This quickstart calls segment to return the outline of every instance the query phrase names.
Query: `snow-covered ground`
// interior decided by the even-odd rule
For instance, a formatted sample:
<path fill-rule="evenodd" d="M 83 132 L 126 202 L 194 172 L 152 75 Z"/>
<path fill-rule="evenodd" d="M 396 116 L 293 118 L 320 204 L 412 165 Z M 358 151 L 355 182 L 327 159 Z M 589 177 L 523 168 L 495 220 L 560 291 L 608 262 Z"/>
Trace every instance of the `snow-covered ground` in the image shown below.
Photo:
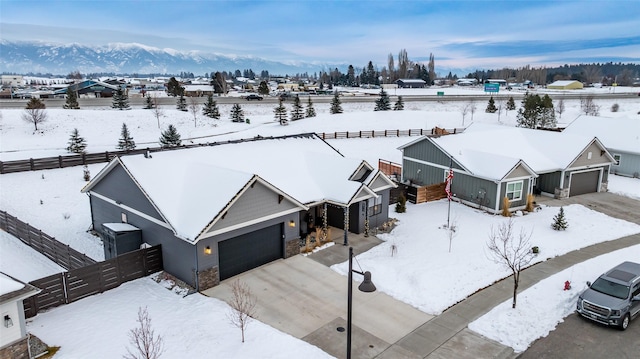
<path fill-rule="evenodd" d="M 93 357 L 97 352 L 113 358 L 124 354 L 127 343 L 126 332 L 134 326 L 138 307 L 147 306 L 157 332 L 162 333 L 169 347 L 166 358 L 184 357 L 184 352 L 173 352 L 182 347 L 193 358 L 220 352 L 220 357 L 289 357 L 294 356 L 327 357 L 318 349 L 256 322 L 249 329 L 247 343 L 240 345 L 238 330 L 230 326 L 225 316 L 228 306 L 197 294 L 184 298 L 165 289 L 147 277 L 102 294 L 40 314 L 29 325 L 29 329 L 50 345 L 62 345 L 61 358 Z M 361 266 L 374 273 L 374 281 L 379 289 L 424 311 L 437 314 L 475 291 L 507 275 L 506 271 L 486 258 L 486 242 L 491 229 L 504 221 L 503 217 L 495 216 L 455 203 L 451 207 L 451 220 L 457 227 L 450 253 L 448 232 L 441 228 L 447 221 L 447 201 L 408 206 L 407 213 L 397 215 L 391 207 L 390 214 L 400 220 L 392 233 L 379 236 L 386 242 L 357 257 Z M 252 124 L 235 124 L 228 120 L 228 108 L 221 106 L 223 117 L 218 121 L 199 119 L 196 127 L 190 114 L 167 108 L 161 122 L 163 128 L 170 123 L 176 125 L 183 138 L 211 136 L 197 141 L 208 142 L 239 138 L 297 133 L 397 129 L 429 129 L 435 126 L 451 128 L 469 125 L 472 120 L 470 114 L 463 120 L 458 102 L 431 103 L 409 102 L 404 111 L 373 112 L 373 97 L 370 103 L 343 104 L 346 113 L 330 116 L 327 104 L 317 104 L 318 116 L 281 126 L 273 121 L 271 106 L 241 103 Z M 91 223 L 88 197 L 79 191 L 85 184 L 81 167 L 0 175 L 0 208 L 98 260 L 104 259 L 100 240 L 86 232 Z M 2 109 L 0 156 L 2 161 L 64 154 L 69 135 L 75 127 L 87 139 L 89 152 L 115 149 L 122 123 L 126 122 L 138 146 L 156 146 L 160 132 L 156 120 L 148 110 L 136 109 L 128 111 L 105 109 L 68 110 L 48 109 L 50 118 L 37 133 L 20 118 L 21 110 Z M 557 233 L 549 227 L 557 209 L 543 206 L 542 211 L 514 218 L 516 226 L 532 232 L 532 244 L 541 248 L 538 261 L 589 245 L 640 232 L 640 226 L 608 217 L 578 205 L 565 206 L 569 229 Z M 396 147 L 416 139 L 407 137 L 390 138 L 334 140 L 327 141 L 346 156 L 365 159 L 375 166 L 379 158 L 401 163 L 401 154 Z M 31 252 L 20 254 L 22 243 L 2 233 L 0 270 L 12 275 L 13 264 L 7 258 L 15 256 L 15 263 L 39 263 L 28 268 L 16 267 L 18 280 L 28 281 L 60 271 L 60 267 L 41 264 Z M 610 175 L 609 191 L 640 199 L 640 180 Z M 501 115 L 484 113 L 486 102 L 477 101 L 473 122 L 515 125 L 516 111 Z M 614 100 L 621 106 L 618 113 L 608 111 L 614 101 L 597 100 L 603 116 L 637 116 L 640 106 L 636 99 Z M 566 111 L 558 122 L 569 122 L 580 115 L 579 100 L 566 100 Z M 535 339 L 519 335 L 503 342 L 519 350 Z M 498 324 L 482 332 L 488 336 L 498 338 L 507 326 Z M 513 321 L 519 326 L 514 332 L 524 332 L 530 323 Z M 598 263 L 597 274 L 617 263 Z M 89 165 L 92 177 L 106 164 Z M 175 322 L 190 323 L 194 331 L 185 331 L 183 325 L 177 326 Z M 346 274 L 346 263 L 333 268 Z M 397 253 L 391 257 L 391 245 L 397 246 Z M 558 311 L 553 320 L 562 320 Z M 584 279 L 575 277 L 574 284 Z"/>

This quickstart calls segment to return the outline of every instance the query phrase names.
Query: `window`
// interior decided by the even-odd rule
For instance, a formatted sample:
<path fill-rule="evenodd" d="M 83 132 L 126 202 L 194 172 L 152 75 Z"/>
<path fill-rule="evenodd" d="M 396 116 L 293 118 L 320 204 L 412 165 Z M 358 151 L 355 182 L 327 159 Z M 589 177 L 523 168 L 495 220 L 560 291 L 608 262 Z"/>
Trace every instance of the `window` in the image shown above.
<path fill-rule="evenodd" d="M 615 161 L 615 164 L 613 164 L 617 166 L 620 165 L 621 157 L 621 155 L 619 154 L 614 154 L 613 157 Z"/>
<path fill-rule="evenodd" d="M 519 181 L 517 182 L 511 182 L 507 183 L 506 190 L 506 197 L 511 201 L 516 200 L 520 200 L 522 197 L 522 191 L 523 181 Z"/>
<path fill-rule="evenodd" d="M 373 216 L 381 213 L 382 211 L 382 196 L 377 196 L 377 197 L 369 199 L 369 216 Z"/>
<path fill-rule="evenodd" d="M 128 223 L 127 214 L 125 213 L 121 213 L 121 222 L 124 223 Z"/>

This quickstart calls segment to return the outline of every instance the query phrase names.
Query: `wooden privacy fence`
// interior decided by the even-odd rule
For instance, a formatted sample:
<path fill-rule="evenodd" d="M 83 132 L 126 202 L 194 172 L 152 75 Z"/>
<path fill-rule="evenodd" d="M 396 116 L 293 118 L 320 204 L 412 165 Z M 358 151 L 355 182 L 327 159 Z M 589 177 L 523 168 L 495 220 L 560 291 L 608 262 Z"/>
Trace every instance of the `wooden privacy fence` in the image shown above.
<path fill-rule="evenodd" d="M 413 203 L 417 204 L 442 199 L 448 197 L 445 191 L 446 181 L 441 183 L 435 184 L 427 186 L 418 187 L 410 186 L 407 187 L 407 200 Z"/>
<path fill-rule="evenodd" d="M 378 165 L 378 169 L 386 175 L 391 178 L 399 182 L 402 172 L 402 165 L 397 163 L 381 159 L 379 159 Z"/>
<path fill-rule="evenodd" d="M 0 229 L 1 229 L 17 238 L 29 246 L 42 254 L 60 266 L 68 270 L 80 268 L 96 263 L 96 261 L 84 254 L 77 251 L 66 244 L 62 243 L 38 229 L 20 220 L 4 211 L 0 211 Z"/>
<path fill-rule="evenodd" d="M 311 136 L 315 134 L 308 132 L 307 134 L 280 136 L 272 136 L 268 137 L 256 136 L 255 138 L 223 141 L 219 142 L 192 144 L 166 148 L 158 147 L 131 150 L 127 151 L 123 150 L 119 151 L 108 151 L 96 153 L 72 154 L 62 156 L 10 161 L 0 161 L 0 174 L 29 171 L 52 169 L 108 162 L 116 156 L 142 154 L 148 152 L 157 152 L 161 151 L 227 144 L 254 141 L 266 139 L 282 138 L 296 136 Z M 425 135 L 438 135 L 461 132 L 464 129 L 457 129 L 445 130 L 436 127 L 430 130 L 419 129 L 401 130 L 388 130 L 320 133 L 316 134 L 319 138 L 328 139 L 368 138 L 387 137 L 418 136 Z M 192 138 L 192 140 L 202 138 Z"/>
<path fill-rule="evenodd" d="M 150 247 L 123 254 L 109 260 L 88 265 L 84 267 L 53 275 L 30 282 L 33 286 L 42 289 L 40 293 L 23 301 L 25 316 L 29 318 L 34 316 L 39 312 L 54 307 L 74 302 L 83 298 L 110 290 L 117 287 L 123 283 L 143 277 L 159 271 L 163 270 L 162 254 L 161 245 Z"/>
<path fill-rule="evenodd" d="M 458 129 L 456 128 L 448 130 L 441 129 L 437 127 L 429 130 L 421 129 L 397 130 L 381 130 L 361 131 L 343 132 L 321 133 L 317 134 L 323 139 L 338 139 L 361 138 L 397 137 L 416 136 L 432 135 L 453 134 L 460 132 L 464 129 Z"/>

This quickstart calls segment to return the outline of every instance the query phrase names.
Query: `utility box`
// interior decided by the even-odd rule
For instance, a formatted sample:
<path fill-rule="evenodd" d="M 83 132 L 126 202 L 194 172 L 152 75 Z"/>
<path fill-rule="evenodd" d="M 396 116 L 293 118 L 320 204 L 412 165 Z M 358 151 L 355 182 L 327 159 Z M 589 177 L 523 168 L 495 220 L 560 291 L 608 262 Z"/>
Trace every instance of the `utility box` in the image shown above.
<path fill-rule="evenodd" d="M 125 223 L 104 223 L 102 226 L 102 235 L 105 259 L 106 260 L 114 258 L 121 254 L 133 251 L 139 249 L 142 244 L 142 235 L 140 229 L 132 225 Z"/>

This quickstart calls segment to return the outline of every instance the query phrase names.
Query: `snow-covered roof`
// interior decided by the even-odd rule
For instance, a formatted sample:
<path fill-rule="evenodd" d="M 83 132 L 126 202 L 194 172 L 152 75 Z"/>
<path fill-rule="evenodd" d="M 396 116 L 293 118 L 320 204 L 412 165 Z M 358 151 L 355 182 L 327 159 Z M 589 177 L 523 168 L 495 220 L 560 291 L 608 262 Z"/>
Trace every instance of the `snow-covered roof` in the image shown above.
<path fill-rule="evenodd" d="M 118 163 L 122 164 L 179 237 L 194 241 L 201 232 L 230 202 L 246 186 L 256 180 L 260 181 L 285 195 L 302 209 L 307 209 L 306 205 L 326 201 L 347 206 L 357 198 L 361 199 L 375 196 L 375 192 L 362 183 L 348 180 L 363 160 L 344 158 L 336 150 L 314 135 L 268 139 L 153 153 L 149 159 L 143 155 L 125 156 L 113 161 L 84 188 L 82 192 L 87 192 Z"/>
<path fill-rule="evenodd" d="M 574 80 L 559 80 L 547 85 L 547 87 L 552 86 L 567 86 L 574 83 L 578 82 L 580 81 Z"/>
<path fill-rule="evenodd" d="M 579 116 L 564 129 L 563 133 L 578 135 L 596 136 L 603 144 L 608 149 L 640 154 L 640 120 L 627 117 L 613 118 L 609 118 L 593 116 Z"/>
<path fill-rule="evenodd" d="M 17 301 L 25 299 L 31 296 L 40 292 L 40 290 L 30 284 L 26 284 L 4 273 L 0 272 L 0 305 L 13 301 Z"/>
<path fill-rule="evenodd" d="M 501 179 L 521 160 L 532 170 L 538 174 L 566 169 L 593 140 L 597 140 L 593 136 L 573 135 L 552 131 L 546 131 L 478 123 L 474 123 L 461 134 L 443 136 L 432 139 L 434 143 L 447 153 L 452 156 L 455 161 L 475 174 L 494 179 Z"/>

